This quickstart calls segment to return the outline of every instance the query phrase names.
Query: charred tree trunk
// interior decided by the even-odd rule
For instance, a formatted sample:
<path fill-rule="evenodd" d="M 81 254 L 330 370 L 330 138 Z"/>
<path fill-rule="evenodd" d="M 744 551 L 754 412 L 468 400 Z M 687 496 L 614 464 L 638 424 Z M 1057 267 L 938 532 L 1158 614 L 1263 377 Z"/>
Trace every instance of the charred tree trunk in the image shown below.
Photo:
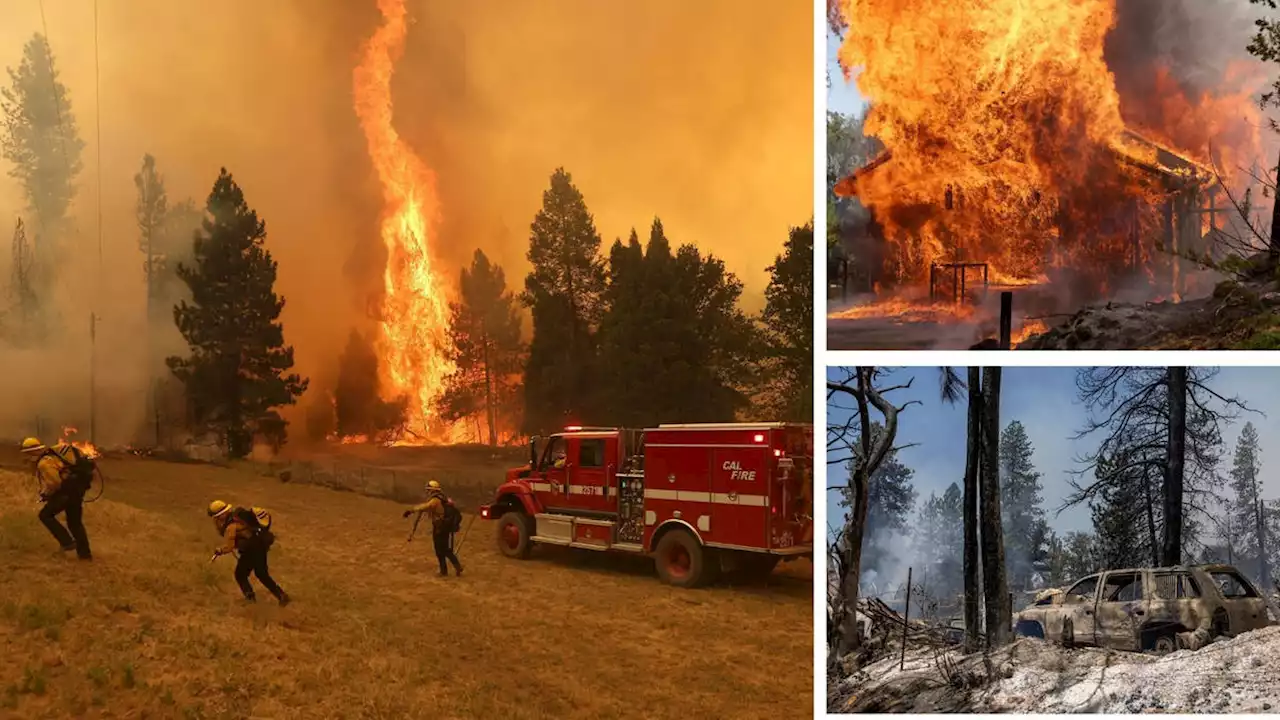
<path fill-rule="evenodd" d="M 963 557 L 965 646 L 968 651 L 976 650 L 979 643 L 979 597 L 980 593 L 978 547 L 978 477 L 980 464 L 982 411 L 983 397 L 981 391 L 981 369 L 971 366 L 968 370 L 968 412 L 966 458 L 963 493 Z"/>
<path fill-rule="evenodd" d="M 1143 472 L 1143 480 L 1147 528 L 1153 567 L 1160 567 L 1160 542 L 1157 536 L 1156 530 L 1154 510 L 1155 499 L 1152 492 L 1151 471 L 1147 466 Z"/>
<path fill-rule="evenodd" d="M 1270 233 L 1269 246 L 1269 256 L 1273 266 L 1280 261 L 1280 199 L 1273 203 L 1272 225 Z M 1278 163 L 1276 173 L 1277 187 L 1280 187 L 1280 163 Z"/>
<path fill-rule="evenodd" d="M 1000 501 L 999 468 L 1000 401 L 1001 367 L 988 367 L 983 372 L 981 435 L 980 510 L 980 536 L 982 553 L 982 583 L 984 588 L 986 641 L 988 647 L 1000 647 L 1008 642 L 1011 624 L 1011 611 L 1006 572 Z"/>
<path fill-rule="evenodd" d="M 1164 479 L 1163 498 L 1164 535 L 1161 559 L 1163 566 L 1181 565 L 1186 415 L 1187 393 L 1187 367 L 1168 367 L 1167 373 L 1169 422 L 1167 456 Z"/>
<path fill-rule="evenodd" d="M 492 447 L 497 445 L 496 428 L 496 413 L 494 405 L 494 397 L 489 349 L 490 343 L 487 334 L 483 339 L 483 356 L 485 391 L 486 416 L 488 431 L 488 444 Z"/>

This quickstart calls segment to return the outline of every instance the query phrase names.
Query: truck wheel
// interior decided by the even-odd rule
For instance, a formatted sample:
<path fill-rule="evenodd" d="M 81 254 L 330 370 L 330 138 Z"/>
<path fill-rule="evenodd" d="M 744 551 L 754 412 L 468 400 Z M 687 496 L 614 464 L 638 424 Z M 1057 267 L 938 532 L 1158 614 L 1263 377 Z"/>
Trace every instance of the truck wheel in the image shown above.
<path fill-rule="evenodd" d="M 674 530 L 663 535 L 656 548 L 655 559 L 658 574 L 663 581 L 674 586 L 685 588 L 696 587 L 707 579 L 705 554 L 700 544 L 685 530 Z"/>
<path fill-rule="evenodd" d="M 499 519 L 497 529 L 497 543 L 500 551 L 505 557 L 520 559 L 527 559 L 530 554 L 532 543 L 530 539 L 529 519 L 523 513 L 516 511 L 509 511 Z"/>
<path fill-rule="evenodd" d="M 1165 631 L 1156 637 L 1152 644 L 1152 653 L 1156 655 L 1167 655 L 1177 650 L 1177 639 L 1174 631 Z"/>

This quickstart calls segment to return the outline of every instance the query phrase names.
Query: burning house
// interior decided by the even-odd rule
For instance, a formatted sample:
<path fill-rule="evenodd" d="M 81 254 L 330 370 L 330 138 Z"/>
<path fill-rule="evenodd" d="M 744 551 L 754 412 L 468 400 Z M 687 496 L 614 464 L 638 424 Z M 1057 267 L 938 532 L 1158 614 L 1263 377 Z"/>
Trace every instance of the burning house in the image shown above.
<path fill-rule="evenodd" d="M 1077 302 L 1129 276 L 1142 274 L 1165 294 L 1177 297 L 1183 290 L 1176 257 L 1201 256 L 1211 251 L 1208 240 L 1219 230 L 1226 208 L 1215 170 L 1127 129 L 1107 145 L 1123 191 L 1110 198 L 1095 196 L 1089 213 L 1075 213 L 1071 194 L 1049 199 L 1037 192 L 1012 201 L 1022 205 L 1032 227 L 1018 242 L 1010 244 L 999 237 L 967 236 L 954 228 L 984 226 L 989 203 L 1011 201 L 988 189 L 968 192 L 959 184 L 947 184 L 939 197 L 918 196 L 903 204 L 868 202 L 871 217 L 856 255 L 862 271 L 879 287 L 886 288 L 927 277 L 930 301 L 960 300 L 972 290 L 997 286 L 1024 288 L 1039 285 L 1052 277 L 1078 289 Z M 838 197 L 859 198 L 862 187 L 869 193 L 911 192 L 910 183 L 895 175 L 893 152 L 889 149 L 834 187 Z M 932 243 L 934 252 L 921 251 Z"/>

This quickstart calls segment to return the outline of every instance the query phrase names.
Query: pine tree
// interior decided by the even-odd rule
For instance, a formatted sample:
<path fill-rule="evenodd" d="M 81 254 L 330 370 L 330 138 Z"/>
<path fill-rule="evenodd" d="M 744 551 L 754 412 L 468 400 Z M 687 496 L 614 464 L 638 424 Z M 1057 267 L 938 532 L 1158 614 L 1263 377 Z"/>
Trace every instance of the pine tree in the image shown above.
<path fill-rule="evenodd" d="M 84 144 L 79 137 L 66 86 L 61 81 L 49 43 L 43 35 L 35 34 L 25 45 L 22 59 L 17 69 L 9 68 L 10 87 L 0 90 L 0 111 L 3 115 L 3 132 L 0 136 L 0 147 L 5 158 L 14 164 L 9 174 L 18 181 L 24 192 L 28 209 L 37 220 L 35 247 L 39 265 L 45 266 L 56 253 L 70 205 L 75 195 L 74 181 L 82 169 L 81 157 Z"/>
<path fill-rule="evenodd" d="M 369 441 L 386 439 L 388 435 L 403 427 L 408 398 L 402 397 L 389 401 L 382 400 L 378 357 L 369 339 L 353 329 L 339 361 L 338 375 L 333 394 L 334 431 L 341 437 L 362 437 Z M 319 428 L 320 422 L 318 417 L 314 421 Z"/>
<path fill-rule="evenodd" d="M 532 223 L 528 259 L 532 268 L 526 279 L 522 300 L 531 310 L 533 329 L 524 379 L 525 401 L 524 428 L 528 434 L 557 428 L 572 420 L 584 421 L 592 413 L 587 400 L 594 385 L 595 338 L 593 334 L 601 314 L 601 300 L 605 279 L 604 264 L 598 253 L 601 241 L 583 197 L 562 167 L 552 174 L 550 188 L 543 194 L 543 205 Z"/>
<path fill-rule="evenodd" d="M 1096 541 L 1095 548 L 1100 570 L 1139 567 L 1150 564 L 1153 558 L 1150 539 L 1144 531 L 1145 521 L 1149 507 L 1141 477 L 1134 476 L 1141 469 L 1134 469 L 1122 481 L 1106 486 L 1090 506 Z M 1129 462 L 1129 456 L 1122 455 L 1116 458 L 1101 459 L 1096 472 L 1106 477 Z"/>
<path fill-rule="evenodd" d="M 277 448 L 286 440 L 286 423 L 274 408 L 293 404 L 306 389 L 309 381 L 296 374 L 283 374 L 293 366 L 293 348 L 284 344 L 283 331 L 278 319 L 285 302 L 275 294 L 276 263 L 263 245 L 266 235 L 265 225 L 246 204 L 242 192 L 224 167 L 215 182 L 206 205 L 207 218 L 194 242 L 194 264 L 180 264 L 176 270 L 191 292 L 192 302 L 181 301 L 174 309 L 175 322 L 191 349 L 190 357 L 170 357 L 167 364 L 185 388 L 191 418 L 197 427 L 218 431 L 231 457 L 243 457 L 251 451 L 255 433 Z"/>
<path fill-rule="evenodd" d="M 450 334 L 456 371 L 449 378 L 442 399 L 442 415 L 450 420 L 484 413 L 489 445 L 497 445 L 499 419 L 512 416 L 515 410 L 502 401 L 510 395 L 514 375 L 519 373 L 522 356 L 519 316 L 514 297 L 507 288 L 502 268 L 491 263 L 482 251 L 476 249 L 470 269 L 462 269 L 460 284 L 460 301 L 451 304 Z"/>
<path fill-rule="evenodd" d="M 32 283 L 32 269 L 34 264 L 33 251 L 27 236 L 24 222 L 20 218 L 16 220 L 11 249 L 12 255 L 10 292 L 12 296 L 10 331 L 10 339 L 21 343 L 31 339 L 33 334 L 37 329 L 33 324 L 37 308 L 35 292 Z"/>
<path fill-rule="evenodd" d="M 603 293 L 605 311 L 599 327 L 600 368 L 597 406 L 609 410 L 605 419 L 624 427 L 644 427 L 653 420 L 649 408 L 652 398 L 653 348 L 654 340 L 643 334 L 648 323 L 646 314 L 652 306 L 646 275 L 645 254 L 636 232 L 633 228 L 626 244 L 617 239 L 609 252 L 608 283 Z"/>
<path fill-rule="evenodd" d="M 1069 532 L 1065 538 L 1064 543 L 1063 576 L 1065 580 L 1064 584 L 1073 583 L 1100 570 L 1096 538 L 1091 534 L 1083 532 Z"/>
<path fill-rule="evenodd" d="M 1228 510 L 1235 532 L 1235 544 L 1232 549 L 1236 564 L 1256 578 L 1263 577 L 1266 557 L 1259 543 L 1260 535 L 1270 535 L 1261 528 L 1263 513 L 1260 508 L 1261 490 L 1259 437 L 1253 424 L 1249 421 L 1242 430 L 1236 445 L 1232 467 L 1230 473 L 1231 505 Z"/>
<path fill-rule="evenodd" d="M 800 422 L 811 422 L 813 407 L 813 227 L 811 223 L 791 230 L 783 252 L 768 269 L 771 277 L 765 293 L 766 303 L 761 319 L 768 348 L 768 357 L 763 364 L 767 375 L 765 403 L 775 419 Z"/>
<path fill-rule="evenodd" d="M 920 561 L 923 581 L 939 604 L 951 607 L 956 596 L 962 593 L 963 585 L 963 528 L 962 492 L 957 483 L 951 483 L 941 496 L 932 495 L 923 504 L 917 520 L 916 553 Z"/>
<path fill-rule="evenodd" d="M 1030 589 L 1034 565 L 1045 558 L 1044 512 L 1042 508 L 1040 474 L 1035 469 L 1032 458 L 1034 449 L 1023 425 L 1018 421 L 1013 421 L 1005 428 L 1000 441 L 1001 495 L 1006 561 L 1009 572 L 1011 588 Z"/>
<path fill-rule="evenodd" d="M 167 207 L 167 196 L 163 179 L 157 171 L 154 157 L 147 153 L 143 158 L 141 170 L 134 177 L 137 196 L 135 213 L 139 232 L 139 248 L 144 258 L 144 280 L 146 284 L 147 318 L 151 318 L 155 312 L 156 288 L 155 260 L 160 247 L 166 221 Z"/>

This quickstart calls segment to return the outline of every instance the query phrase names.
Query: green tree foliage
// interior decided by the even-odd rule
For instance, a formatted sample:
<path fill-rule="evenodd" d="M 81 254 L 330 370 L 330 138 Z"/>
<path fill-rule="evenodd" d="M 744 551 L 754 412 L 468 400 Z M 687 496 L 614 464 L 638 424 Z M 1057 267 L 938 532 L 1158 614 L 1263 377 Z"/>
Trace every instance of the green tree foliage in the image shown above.
<path fill-rule="evenodd" d="M 1270 15 L 1255 20 L 1256 32 L 1247 49 L 1250 54 L 1267 63 L 1280 64 L 1280 18 Z M 1280 79 L 1273 82 L 1272 91 L 1262 95 L 1261 99 L 1263 106 L 1280 107 Z M 1278 9 L 1277 0 L 1249 0 L 1250 4 L 1262 6 L 1273 11 Z M 1275 121 L 1271 120 L 1272 130 L 1280 130 Z"/>
<path fill-rule="evenodd" d="M 1004 534 L 1006 560 L 1012 589 L 1030 589 L 1034 567 L 1045 560 L 1047 531 L 1042 505 L 1040 474 L 1034 467 L 1033 458 L 1034 449 L 1023 425 L 1018 421 L 1012 421 L 1003 431 L 999 446 L 1001 506 Z"/>
<path fill-rule="evenodd" d="M 800 422 L 813 422 L 813 371 L 814 355 L 813 320 L 813 225 L 791 228 L 783 251 L 769 268 L 770 280 L 765 292 L 766 304 L 762 317 L 767 356 L 762 363 L 764 389 L 763 404 L 773 419 Z"/>
<path fill-rule="evenodd" d="M 598 406 L 602 417 L 611 422 L 645 425 L 663 422 L 699 422 L 732 421 L 737 411 L 746 405 L 744 377 L 753 364 L 756 328 L 737 306 L 743 285 L 713 256 L 702 256 L 695 246 L 684 244 L 674 254 L 660 220 L 655 219 L 642 255 L 637 241 L 624 246 L 617 242 L 611 250 L 609 284 L 605 294 L 607 308 L 600 325 L 601 369 Z"/>
<path fill-rule="evenodd" d="M 460 302 L 451 303 L 450 333 L 456 370 L 449 378 L 440 400 L 440 415 L 449 420 L 484 415 L 489 445 L 498 444 L 499 419 L 512 419 L 517 411 L 512 401 L 523 356 L 518 309 L 514 295 L 508 290 L 502 268 L 491 263 L 483 251 L 476 249 L 470 269 L 462 269 L 460 283 Z"/>
<path fill-rule="evenodd" d="M 603 310 L 601 298 L 605 283 L 605 268 L 599 253 L 601 240 L 581 192 L 573 185 L 570 174 L 560 167 L 552 175 L 549 189 L 544 192 L 542 206 L 531 226 L 530 246 L 527 257 L 532 267 L 526 279 L 522 300 L 531 310 L 534 331 L 524 375 L 525 412 L 523 426 L 530 433 L 557 429 L 572 420 L 584 421 L 592 412 L 588 400 L 593 394 L 596 356 L 593 333 Z"/>
<path fill-rule="evenodd" d="M 362 436 L 369 440 L 378 440 L 403 426 L 408 399 L 402 397 L 391 401 L 384 401 L 381 396 L 378 358 L 370 341 L 354 329 L 339 360 L 338 376 L 333 393 L 334 432 L 343 437 Z M 319 426 L 320 418 L 312 420 Z"/>
<path fill-rule="evenodd" d="M 1232 561 L 1255 578 L 1262 578 L 1274 572 L 1275 547 L 1277 538 L 1273 515 L 1269 508 L 1259 506 L 1262 496 L 1261 467 L 1261 450 L 1256 429 L 1250 421 L 1243 427 L 1235 448 L 1229 483 L 1231 494 L 1228 499 L 1226 522 L 1231 529 L 1230 537 Z"/>
<path fill-rule="evenodd" d="M 170 206 L 163 176 L 159 173 L 154 156 L 145 154 L 141 168 L 134 178 L 137 195 L 135 206 L 135 220 L 139 229 L 138 245 L 143 257 L 144 279 L 150 317 L 182 299 L 184 286 L 176 272 L 177 263 L 191 260 L 194 237 L 203 219 L 202 211 L 188 198 Z"/>
<path fill-rule="evenodd" d="M 954 611 L 955 597 L 963 591 L 963 492 L 957 483 L 951 483 L 940 497 L 933 493 L 923 502 L 916 521 L 916 556 L 919 561 L 921 582 L 927 593 L 940 604 Z"/>
<path fill-rule="evenodd" d="M 1084 532 L 1073 531 L 1067 534 L 1062 544 L 1063 551 L 1062 562 L 1062 575 L 1065 580 L 1063 584 L 1067 585 L 1096 572 L 1100 569 L 1101 563 L 1099 556 L 1097 540 L 1094 535 Z"/>
<path fill-rule="evenodd" d="M 60 80 L 50 45 L 42 34 L 36 34 L 25 44 L 21 62 L 16 69 L 9 68 L 10 87 L 0 89 L 0 106 L 4 125 L 0 140 L 3 156 L 13 164 L 9 174 L 19 182 L 25 194 L 28 209 L 38 221 L 37 248 L 43 261 L 51 256 L 53 248 L 47 246 L 57 241 L 75 193 L 74 180 L 82 169 L 81 157 L 84 146 L 78 135 L 67 89 Z"/>
<path fill-rule="evenodd" d="M 190 416 L 196 427 L 219 432 L 231 457 L 243 457 L 251 451 L 255 433 L 277 448 L 286 441 L 286 423 L 274 408 L 293 404 L 306 389 L 309 381 L 296 374 L 285 374 L 293 365 L 293 348 L 284 345 L 283 330 L 278 318 L 285 302 L 275 294 L 276 264 L 264 246 L 266 226 L 247 205 L 242 192 L 224 168 L 212 187 L 206 206 L 207 217 L 193 245 L 194 264 L 180 264 L 176 271 L 191 292 L 191 302 L 182 301 L 174 307 L 175 323 L 191 349 L 190 357 L 170 357 L 167 364 L 184 386 Z"/>
<path fill-rule="evenodd" d="M 1155 509 L 1148 499 L 1147 489 L 1140 474 L 1142 468 L 1131 468 L 1126 471 L 1129 475 L 1120 482 L 1106 484 L 1090 505 L 1095 535 L 1096 558 L 1099 564 L 1096 570 L 1119 569 L 1157 565 L 1152 539 L 1147 532 L 1147 515 Z M 1105 478 L 1130 463 L 1131 455 L 1126 451 L 1115 457 L 1100 459 L 1096 473 Z"/>

